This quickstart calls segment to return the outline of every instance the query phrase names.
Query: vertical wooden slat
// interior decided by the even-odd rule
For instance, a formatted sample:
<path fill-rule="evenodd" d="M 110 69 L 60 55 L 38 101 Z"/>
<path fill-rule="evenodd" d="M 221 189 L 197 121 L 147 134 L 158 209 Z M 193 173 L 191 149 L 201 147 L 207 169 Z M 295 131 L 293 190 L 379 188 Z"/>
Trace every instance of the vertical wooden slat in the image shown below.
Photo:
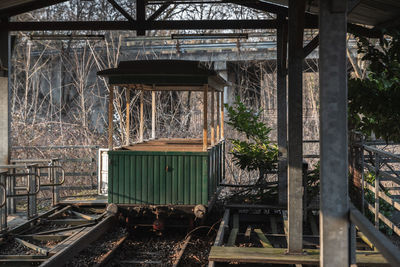
<path fill-rule="evenodd" d="M 214 118 L 215 114 L 215 92 L 214 88 L 212 88 L 211 93 L 211 127 L 211 146 L 214 146 L 215 142 L 215 122 Z"/>
<path fill-rule="evenodd" d="M 166 156 L 162 155 L 161 157 L 160 155 L 160 170 L 159 168 L 160 176 L 160 204 L 166 204 L 166 165 Z"/>
<path fill-rule="evenodd" d="M 184 189 L 185 191 L 184 184 L 184 175 L 183 177 L 184 169 L 184 161 L 183 156 L 179 156 L 178 159 L 178 200 L 179 204 L 183 204 L 184 202 Z"/>
<path fill-rule="evenodd" d="M 206 151 L 208 146 L 208 142 L 207 138 L 208 132 L 207 123 L 208 125 L 207 118 L 207 113 L 208 105 L 207 103 L 208 99 L 207 100 L 208 92 L 208 85 L 206 85 L 204 86 L 203 99 L 203 151 Z"/>
<path fill-rule="evenodd" d="M 113 161 L 114 156 L 110 153 L 109 154 L 109 162 L 108 185 L 108 203 L 114 203 L 113 197 L 114 193 L 113 180 L 114 175 L 113 170 L 114 172 Z"/>
<path fill-rule="evenodd" d="M 139 141 L 142 142 L 143 142 L 144 128 L 144 121 L 143 106 L 143 102 L 144 90 L 141 90 L 140 93 L 140 117 L 139 134 Z"/>
<path fill-rule="evenodd" d="M 184 159 L 184 204 L 187 205 L 190 203 L 190 189 L 191 185 L 190 172 L 190 158 L 189 156 L 185 156 Z"/>
<path fill-rule="evenodd" d="M 156 135 L 156 92 L 154 90 L 155 86 L 153 84 L 152 99 L 152 139 L 155 139 Z"/>
<path fill-rule="evenodd" d="M 135 166 L 136 172 L 136 192 L 135 197 L 136 195 L 136 199 L 135 203 L 137 204 L 141 204 L 142 194 L 142 188 L 141 171 L 142 163 L 141 165 L 142 157 L 138 156 L 136 156 L 136 162 Z"/>
<path fill-rule="evenodd" d="M 220 129 L 221 127 L 221 139 L 224 139 L 224 93 L 222 90 L 221 95 L 221 121 L 220 125 L 221 123 Z"/>
<path fill-rule="evenodd" d="M 202 203 L 202 193 L 203 189 L 202 178 L 202 161 L 201 156 L 197 156 L 199 155 L 195 156 L 196 160 L 196 203 Z"/>
<path fill-rule="evenodd" d="M 195 156 L 190 156 L 190 203 L 191 205 L 196 204 L 196 165 Z"/>
<path fill-rule="evenodd" d="M 118 174 L 118 203 L 124 203 L 124 180 L 125 165 L 124 156 L 120 155 L 118 157 L 119 164 L 118 169 L 119 169 Z"/>
<path fill-rule="evenodd" d="M 126 204 L 130 204 L 130 180 L 131 182 L 130 173 L 131 166 L 130 163 L 130 159 L 129 155 L 125 155 L 124 158 L 125 163 L 124 170 L 124 203 Z"/>
<path fill-rule="evenodd" d="M 178 182 L 178 156 L 176 155 L 175 154 L 172 158 L 172 171 L 171 169 L 172 175 L 172 204 L 178 204 L 178 189 L 179 191 Z"/>
<path fill-rule="evenodd" d="M 135 166 L 135 160 L 136 156 L 132 155 L 131 157 L 130 155 L 130 177 L 129 175 L 130 183 L 130 192 L 129 196 L 130 200 L 129 203 L 131 204 L 135 204 L 135 200 L 136 196 L 135 192 L 136 186 Z"/>
<path fill-rule="evenodd" d="M 113 148 L 113 102 L 114 86 L 112 85 L 110 87 L 109 85 L 109 90 L 108 109 L 108 149 L 111 151 Z"/>
<path fill-rule="evenodd" d="M 154 157 L 154 203 L 156 204 L 160 204 L 160 157 L 161 156 L 157 155 L 155 156 Z"/>
<path fill-rule="evenodd" d="M 172 198 L 172 156 L 166 156 L 166 160 L 167 160 L 166 164 L 168 169 L 166 172 L 166 204 L 171 204 Z"/>
<path fill-rule="evenodd" d="M 155 156 L 153 155 L 149 155 L 148 158 L 148 203 L 150 204 L 154 204 L 154 165 L 154 160 Z"/>
<path fill-rule="evenodd" d="M 130 141 L 130 92 L 131 88 L 129 85 L 126 89 L 126 136 L 125 145 L 129 145 Z"/>
<path fill-rule="evenodd" d="M 148 156 L 146 155 L 142 155 L 142 178 L 141 176 L 142 184 L 142 203 L 148 203 Z"/>
<path fill-rule="evenodd" d="M 202 196 L 202 203 L 203 205 L 207 205 L 209 200 L 210 200 L 210 196 L 208 193 L 208 157 L 206 156 L 202 156 Z"/>

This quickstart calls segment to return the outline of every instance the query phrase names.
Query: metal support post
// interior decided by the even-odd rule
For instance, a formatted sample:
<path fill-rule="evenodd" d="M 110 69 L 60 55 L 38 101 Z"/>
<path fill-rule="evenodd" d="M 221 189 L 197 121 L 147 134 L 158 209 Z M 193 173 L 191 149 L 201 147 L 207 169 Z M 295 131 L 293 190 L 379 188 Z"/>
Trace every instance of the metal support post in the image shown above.
<path fill-rule="evenodd" d="M 11 61 L 11 42 L 10 33 L 7 31 L 0 31 L 0 103 L 0 164 L 5 165 L 9 163 L 10 149 L 10 128 L 11 122 L 10 109 L 11 85 L 10 81 Z M 0 208 L 0 228 L 4 230 L 7 226 L 7 204 Z M 6 177 L 1 175 L 1 182 L 6 188 Z M 0 192 L 0 199 L 3 199 L 5 193 L 2 189 Z M 0 19 L 0 22 L 8 22 L 8 19 Z"/>
<path fill-rule="evenodd" d="M 27 218 L 29 219 L 35 217 L 37 214 L 37 198 L 36 194 L 34 194 L 28 197 Z M 36 179 L 35 175 L 31 175 L 33 174 L 37 174 L 37 170 L 36 166 L 29 166 L 27 172 L 30 173 L 27 178 L 28 179 L 30 180 L 28 181 L 29 187 L 29 193 L 36 192 L 37 190 L 37 186 Z"/>
<path fill-rule="evenodd" d="M 362 135 L 361 142 L 361 176 L 362 184 L 361 191 L 362 199 L 361 197 L 362 209 L 362 214 L 365 215 L 365 179 L 364 172 L 365 164 L 364 147 L 364 138 Z"/>
<path fill-rule="evenodd" d="M 144 102 L 144 90 L 141 90 L 140 93 L 140 116 L 139 133 L 139 142 L 143 142 L 144 140 L 144 112 L 143 108 Z"/>
<path fill-rule="evenodd" d="M 215 91 L 212 87 L 211 94 L 211 107 L 210 105 L 211 111 L 211 129 L 210 134 L 211 142 L 211 146 L 214 146 L 215 142 L 215 121 L 214 117 L 215 109 Z"/>
<path fill-rule="evenodd" d="M 356 226 L 352 223 L 350 223 L 350 231 L 349 229 L 350 238 L 349 236 L 350 242 L 350 252 L 349 250 L 350 258 L 350 267 L 357 267 L 356 258 Z"/>
<path fill-rule="evenodd" d="M 319 54 L 320 110 L 320 157 L 321 167 L 320 176 L 321 182 L 320 221 L 320 241 L 321 247 L 320 258 L 321 266 L 327 267 L 348 266 L 350 261 L 349 254 L 349 205 L 348 182 L 348 146 L 347 123 L 347 72 L 346 49 L 347 17 L 346 11 L 336 12 L 332 11 L 331 1 L 319 0 L 320 12 L 319 16 L 320 38 Z M 344 2 L 347 0 L 335 0 L 335 2 Z"/>
<path fill-rule="evenodd" d="M 204 86 L 203 97 L 203 151 L 207 151 L 208 143 L 208 137 L 207 139 L 208 131 L 208 121 L 207 117 L 208 107 L 207 101 L 208 95 L 208 85 L 206 85 Z"/>
<path fill-rule="evenodd" d="M 375 226 L 379 231 L 379 209 L 380 211 L 379 202 L 380 191 L 379 187 L 380 181 L 379 176 L 380 162 L 380 158 L 378 154 L 379 153 L 375 153 L 375 193 L 374 191 L 375 197 Z"/>
<path fill-rule="evenodd" d="M 288 184 L 287 179 L 287 84 L 286 80 L 287 74 L 287 68 L 286 64 L 287 56 L 287 25 L 284 21 L 286 20 L 282 16 L 278 15 L 278 20 L 280 21 L 280 25 L 277 29 L 277 104 L 278 108 L 277 113 L 277 118 L 278 132 L 277 137 L 279 153 L 278 169 L 279 195 L 279 203 L 283 205 L 287 205 L 288 198 L 287 193 L 287 188 Z"/>
<path fill-rule="evenodd" d="M 126 88 L 126 136 L 125 145 L 128 146 L 130 142 L 130 95 L 131 87 L 129 86 L 127 87 Z"/>
<path fill-rule="evenodd" d="M 5 230 L 7 229 L 7 203 L 4 205 L 6 206 L 0 207 L 0 233 Z M 6 179 L 7 171 L 3 171 L 1 172 L 0 173 L 0 184 L 4 186 L 6 185 Z M 5 197 L 4 194 L 7 193 L 0 189 L 0 201 Z"/>
<path fill-rule="evenodd" d="M 303 55 L 303 43 L 305 8 L 305 0 L 289 0 L 289 22 L 288 26 L 289 32 L 289 45 L 288 94 L 288 187 L 288 253 L 302 253 L 303 225 L 303 182 L 302 184 L 303 176 L 302 167 L 303 159 L 302 136 L 303 138 L 302 99 L 302 87 L 303 77 L 302 73 Z"/>

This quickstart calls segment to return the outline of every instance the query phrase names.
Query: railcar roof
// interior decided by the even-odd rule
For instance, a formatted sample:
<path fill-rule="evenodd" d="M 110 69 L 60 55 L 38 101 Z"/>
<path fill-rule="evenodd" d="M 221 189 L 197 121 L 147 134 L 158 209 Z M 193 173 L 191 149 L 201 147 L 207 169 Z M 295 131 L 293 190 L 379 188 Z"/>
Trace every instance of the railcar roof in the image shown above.
<path fill-rule="evenodd" d="M 192 88 L 198 88 L 198 91 L 201 91 L 200 87 L 207 84 L 218 90 L 222 90 L 225 83 L 222 77 L 215 71 L 206 67 L 206 66 L 198 61 L 176 60 L 138 60 L 134 61 L 121 61 L 117 68 L 108 69 L 97 72 L 99 76 L 107 77 L 110 85 L 128 85 L 132 84 L 137 85 L 144 84 L 150 86 L 156 86 L 159 88 L 163 86 L 178 87 L 183 87 L 188 86 Z"/>

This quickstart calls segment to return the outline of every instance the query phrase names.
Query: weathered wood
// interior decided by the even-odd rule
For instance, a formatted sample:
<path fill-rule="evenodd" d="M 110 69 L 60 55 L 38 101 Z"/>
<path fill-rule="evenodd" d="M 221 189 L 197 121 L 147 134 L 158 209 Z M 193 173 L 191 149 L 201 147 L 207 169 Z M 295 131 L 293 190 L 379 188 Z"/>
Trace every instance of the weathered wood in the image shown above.
<path fill-rule="evenodd" d="M 77 217 L 90 221 L 93 220 L 95 220 L 95 218 L 89 215 L 83 214 L 76 211 L 72 211 L 74 210 L 70 211 Z"/>
<path fill-rule="evenodd" d="M 221 246 L 223 242 L 225 231 L 229 226 L 229 220 L 230 210 L 228 209 L 226 209 L 224 213 L 224 215 L 220 224 L 219 228 L 214 244 L 214 246 Z"/>
<path fill-rule="evenodd" d="M 143 100 L 144 94 L 144 90 L 141 90 L 140 93 L 140 116 L 139 133 L 139 142 L 143 142 L 144 134 L 144 117 L 143 104 L 144 106 Z"/>
<path fill-rule="evenodd" d="M 14 239 L 19 243 L 30 249 L 34 250 L 34 251 L 39 253 L 43 255 L 47 255 L 49 251 L 46 249 L 33 244 L 19 238 L 15 237 Z"/>
<path fill-rule="evenodd" d="M 380 192 L 379 197 L 389 204 L 390 205 L 397 209 L 399 212 L 400 210 L 400 203 L 388 196 L 383 192 Z M 364 182 L 366 188 L 367 187 L 370 191 L 374 192 L 375 188 L 371 186 L 368 182 Z"/>
<path fill-rule="evenodd" d="M 127 87 L 126 88 L 126 137 L 125 144 L 128 145 L 129 145 L 130 141 L 130 95 L 131 87 L 129 86 Z"/>
<path fill-rule="evenodd" d="M 233 216 L 233 225 L 227 242 L 226 246 L 234 246 L 236 241 L 237 236 L 239 229 L 239 214 L 237 213 L 236 212 Z"/>
<path fill-rule="evenodd" d="M 154 91 L 152 91 L 152 138 L 155 139 L 156 137 L 156 92 Z M 153 86 L 154 88 L 154 85 Z"/>
<path fill-rule="evenodd" d="M 252 230 L 252 226 L 250 225 L 248 226 L 247 227 L 244 235 L 246 240 L 246 241 L 250 241 L 251 234 Z"/>
<path fill-rule="evenodd" d="M 244 247 L 214 247 L 211 248 L 209 256 L 209 261 L 222 262 L 256 263 L 288 264 L 302 264 L 319 265 L 319 250 L 306 249 L 304 254 L 287 254 L 286 248 L 266 248 Z M 390 266 L 381 254 L 375 252 L 361 251 L 357 251 L 357 264 L 364 266 Z"/>
<path fill-rule="evenodd" d="M 272 233 L 274 234 L 278 234 L 277 221 L 276 222 L 277 217 L 273 216 L 269 216 L 271 228 Z"/>
<path fill-rule="evenodd" d="M 260 241 L 261 245 L 265 248 L 273 248 L 272 244 L 271 243 L 264 234 L 261 229 L 257 228 L 255 229 L 254 230 L 254 231 L 257 235 Z"/>
<path fill-rule="evenodd" d="M 26 239 L 32 240 L 45 241 L 61 241 L 69 237 L 71 235 L 57 235 L 59 234 L 51 235 L 41 235 L 34 234 L 30 235 L 23 235 L 17 236 Z"/>
<path fill-rule="evenodd" d="M 65 207 L 56 212 L 55 212 L 47 217 L 49 219 L 55 219 L 60 217 L 66 212 L 71 209 L 71 206 L 69 205 Z"/>
<path fill-rule="evenodd" d="M 108 149 L 111 150 L 113 149 L 113 102 L 114 86 L 110 84 L 109 89 L 108 108 Z"/>
<path fill-rule="evenodd" d="M 207 136 L 208 134 L 208 129 L 207 125 L 208 125 L 207 113 L 208 105 L 207 103 L 208 99 L 207 100 L 208 94 L 208 85 L 206 85 L 204 86 L 203 99 L 203 151 L 206 151 L 208 146 Z"/>
<path fill-rule="evenodd" d="M 400 236 L 400 228 L 386 217 L 381 213 L 379 211 L 377 215 L 376 212 L 376 208 L 370 204 L 366 202 L 368 206 L 368 209 L 375 215 L 375 219 L 378 218 L 378 225 L 379 227 L 379 218 L 383 222 L 399 236 Z M 375 222 L 375 226 L 376 228 L 376 223 Z"/>

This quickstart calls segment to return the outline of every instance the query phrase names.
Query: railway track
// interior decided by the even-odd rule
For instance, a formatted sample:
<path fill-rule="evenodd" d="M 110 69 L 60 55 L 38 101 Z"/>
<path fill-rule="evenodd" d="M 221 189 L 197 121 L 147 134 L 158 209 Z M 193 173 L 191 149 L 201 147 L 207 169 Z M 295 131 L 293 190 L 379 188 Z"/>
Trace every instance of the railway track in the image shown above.
<path fill-rule="evenodd" d="M 181 260 L 192 237 L 192 235 L 187 235 L 182 238 L 183 234 L 179 233 L 179 238 L 173 235 L 177 233 L 165 233 L 161 235 L 145 231 L 143 232 L 136 231 L 136 234 L 134 233 L 130 235 L 126 234 L 120 235 L 113 243 L 111 248 L 106 253 L 99 256 L 93 254 L 86 259 L 85 262 L 90 261 L 95 262 L 93 266 L 97 267 L 108 266 L 171 266 L 176 267 L 180 266 Z M 105 244 L 109 241 L 110 237 L 105 237 L 105 238 L 92 245 L 93 249 L 96 247 L 106 246 Z M 70 264 L 71 266 L 83 259 L 80 256 L 79 259 Z"/>
<path fill-rule="evenodd" d="M 111 227 L 115 218 L 114 214 L 108 213 L 105 209 L 105 205 L 99 207 L 87 206 L 89 207 L 82 206 L 78 207 L 71 205 L 59 205 L 45 213 L 30 220 L 0 235 L 0 266 L 17 266 L 21 267 L 28 266 L 61 266 L 72 256 L 77 254 L 82 250 L 90 243 L 97 239 Z"/>

